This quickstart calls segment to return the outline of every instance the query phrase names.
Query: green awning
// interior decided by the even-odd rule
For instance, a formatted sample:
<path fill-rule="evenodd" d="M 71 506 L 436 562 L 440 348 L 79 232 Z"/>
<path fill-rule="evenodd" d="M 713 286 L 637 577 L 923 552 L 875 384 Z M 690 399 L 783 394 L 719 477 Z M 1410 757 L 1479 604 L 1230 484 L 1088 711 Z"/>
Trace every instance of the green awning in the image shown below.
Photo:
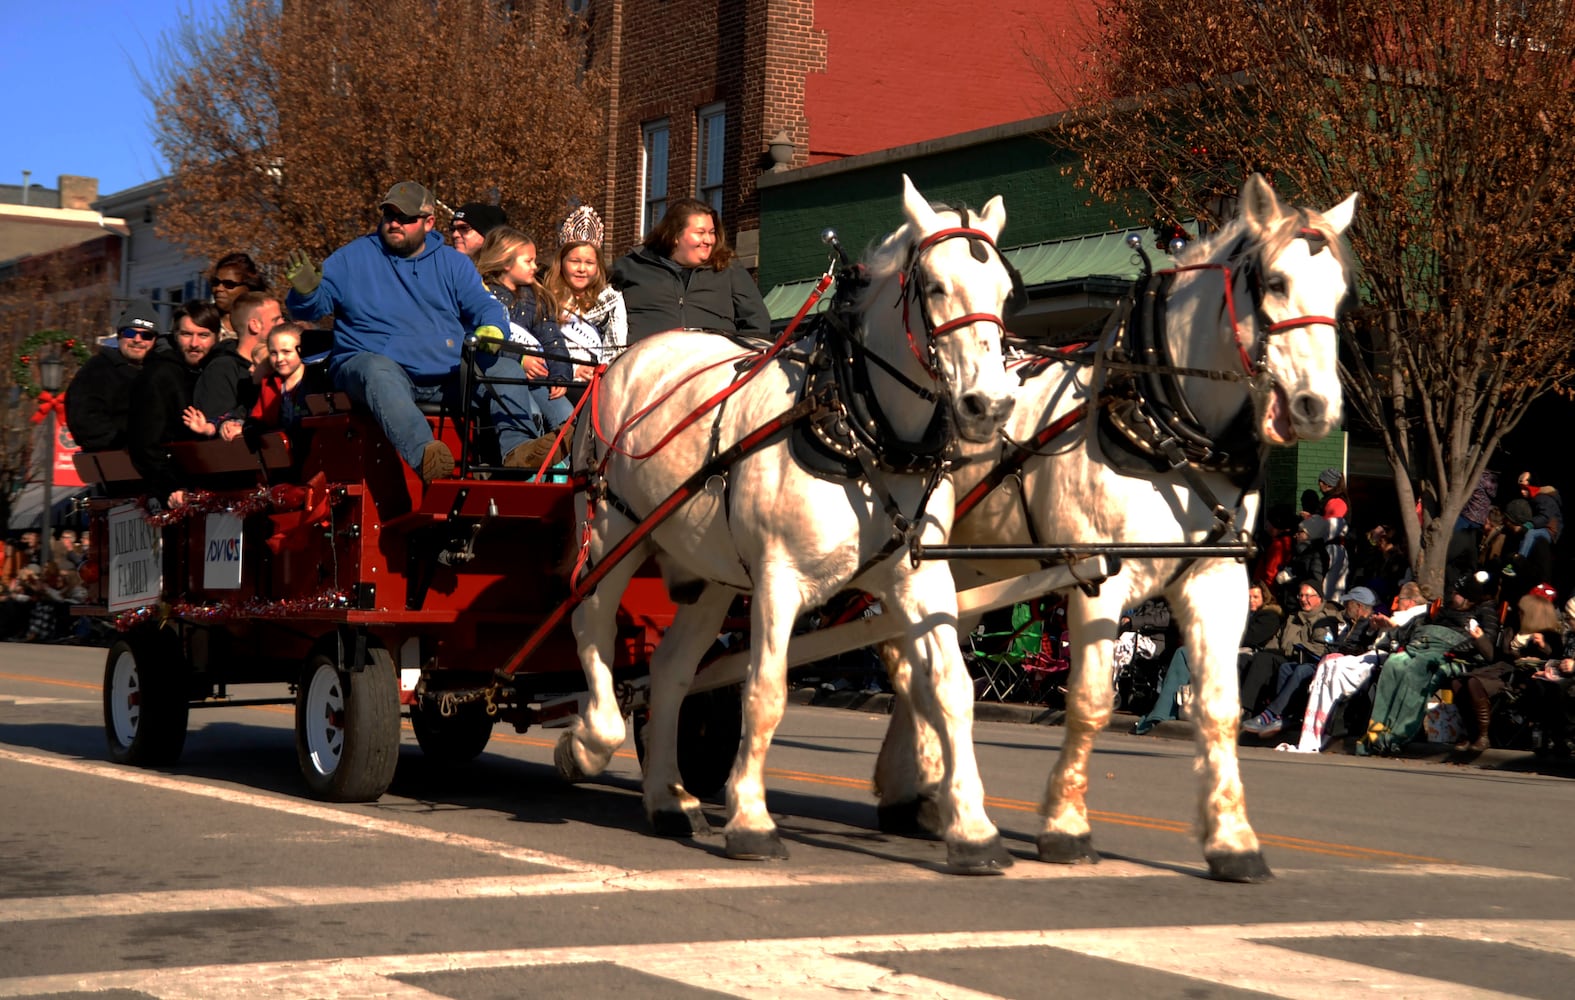
<path fill-rule="evenodd" d="M 1019 271 L 1032 299 L 1055 295 L 1070 282 L 1083 292 L 1086 279 L 1097 278 L 1100 291 L 1120 293 L 1138 274 L 1137 256 L 1125 243 L 1129 233 L 1138 233 L 1152 247 L 1152 235 L 1150 229 L 1143 228 L 1088 235 L 1007 248 L 1002 253 Z M 764 295 L 765 302 L 773 321 L 786 321 L 796 314 L 813 290 L 818 277 L 776 285 Z M 829 293 L 816 305 L 815 312 L 823 311 L 830 299 Z"/>

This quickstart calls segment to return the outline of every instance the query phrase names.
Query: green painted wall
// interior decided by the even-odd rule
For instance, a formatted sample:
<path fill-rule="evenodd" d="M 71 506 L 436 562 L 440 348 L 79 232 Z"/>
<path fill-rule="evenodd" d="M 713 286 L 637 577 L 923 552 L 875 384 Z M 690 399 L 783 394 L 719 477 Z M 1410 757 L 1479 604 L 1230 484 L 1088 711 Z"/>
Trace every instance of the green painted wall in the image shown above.
<path fill-rule="evenodd" d="M 1300 510 L 1300 495 L 1303 490 L 1316 488 L 1318 476 L 1326 468 L 1334 467 L 1344 473 L 1346 469 L 1346 431 L 1338 430 L 1320 441 L 1299 443 L 1293 447 L 1272 449 L 1269 454 L 1268 472 L 1263 493 L 1265 511 L 1276 504 L 1289 504 L 1293 510 Z"/>
<path fill-rule="evenodd" d="M 1004 198 L 1008 221 L 1000 242 L 1007 247 L 1115 229 L 1113 208 L 1099 203 L 1088 207 L 1089 195 L 1073 187 L 1075 178 L 1061 171 L 1076 161 L 1035 134 L 1005 138 L 961 149 L 908 158 L 837 174 L 760 188 L 760 286 L 765 289 L 787 282 L 814 277 L 825 270 L 829 257 L 819 235 L 824 228 L 835 228 L 843 245 L 856 256 L 901 224 L 901 175 L 907 172 L 920 192 L 931 201 L 966 204 L 976 209 L 997 193 Z"/>

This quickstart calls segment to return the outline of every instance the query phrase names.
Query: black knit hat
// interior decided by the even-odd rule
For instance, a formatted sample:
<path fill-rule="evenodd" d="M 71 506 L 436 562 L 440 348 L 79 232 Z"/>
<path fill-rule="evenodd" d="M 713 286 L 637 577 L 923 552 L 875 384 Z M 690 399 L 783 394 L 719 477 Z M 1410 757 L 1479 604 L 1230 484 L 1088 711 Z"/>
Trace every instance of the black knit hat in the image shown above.
<path fill-rule="evenodd" d="M 453 221 L 465 223 L 484 237 L 495 227 L 508 224 L 506 213 L 498 206 L 482 203 L 466 203 L 454 212 Z"/>
<path fill-rule="evenodd" d="M 157 335 L 163 332 L 159 313 L 150 300 L 140 299 L 128 303 L 118 317 L 115 328 L 117 332 L 127 329 L 152 332 Z"/>

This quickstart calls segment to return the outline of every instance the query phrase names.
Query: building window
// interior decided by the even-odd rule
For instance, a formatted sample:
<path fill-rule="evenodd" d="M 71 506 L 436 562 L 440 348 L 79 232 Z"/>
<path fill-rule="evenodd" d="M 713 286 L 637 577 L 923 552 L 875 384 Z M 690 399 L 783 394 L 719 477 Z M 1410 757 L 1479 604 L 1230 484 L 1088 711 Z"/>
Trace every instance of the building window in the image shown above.
<path fill-rule="evenodd" d="M 642 125 L 643 139 L 643 221 L 642 232 L 650 232 L 665 212 L 667 204 L 670 127 L 667 119 L 661 119 Z"/>
<path fill-rule="evenodd" d="M 697 113 L 697 133 L 698 139 L 696 185 L 696 198 L 707 203 L 720 214 L 722 210 L 724 175 L 724 158 L 726 131 L 726 112 L 724 104 L 718 103 L 701 108 Z"/>

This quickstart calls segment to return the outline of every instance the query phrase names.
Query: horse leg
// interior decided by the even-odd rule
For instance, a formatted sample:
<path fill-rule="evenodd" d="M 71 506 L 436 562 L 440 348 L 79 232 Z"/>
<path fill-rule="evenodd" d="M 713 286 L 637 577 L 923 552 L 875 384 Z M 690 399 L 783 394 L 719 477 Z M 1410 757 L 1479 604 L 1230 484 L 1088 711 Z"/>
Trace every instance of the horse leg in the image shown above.
<path fill-rule="evenodd" d="M 678 722 L 681 705 L 689 690 L 697 664 L 716 637 L 733 598 L 733 592 L 722 587 L 708 586 L 694 604 L 678 605 L 672 625 L 667 630 L 650 663 L 650 719 L 644 731 L 645 746 L 644 801 L 647 816 L 658 835 L 686 837 L 710 832 L 698 800 L 683 788 L 678 763 Z"/>
<path fill-rule="evenodd" d="M 617 701 L 612 675 L 617 611 L 622 594 L 645 557 L 642 551 L 635 551 L 609 571 L 592 593 L 573 611 L 572 622 L 589 693 L 586 709 L 560 737 L 555 748 L 554 761 L 561 776 L 570 781 L 582 781 L 602 773 L 626 737 L 622 711 Z M 597 555 L 608 547 L 593 544 L 592 555 Z"/>
<path fill-rule="evenodd" d="M 1097 863 L 1100 859 L 1091 842 L 1091 829 L 1087 816 L 1088 767 L 1095 736 L 1108 724 L 1113 708 L 1114 691 L 1112 684 L 1113 646 L 1122 595 L 1111 601 L 1115 588 L 1106 588 L 1098 604 L 1082 594 L 1073 594 L 1068 603 L 1068 623 L 1072 639 L 1072 665 L 1068 681 L 1063 747 L 1051 774 L 1040 810 L 1046 821 L 1036 841 L 1040 861 L 1063 864 Z"/>
<path fill-rule="evenodd" d="M 932 562 L 897 577 L 892 602 L 915 625 L 910 634 L 896 642 L 912 667 L 910 694 L 914 713 L 932 729 L 941 752 L 943 838 L 947 844 L 948 868 L 957 874 L 997 874 L 1014 863 L 984 807 L 984 794 L 972 743 L 973 686 L 961 656 L 957 638 L 955 589 L 948 567 Z"/>
<path fill-rule="evenodd" d="M 739 754 L 726 790 L 729 820 L 724 829 L 726 856 L 742 860 L 784 860 L 789 854 L 766 807 L 763 780 L 766 754 L 786 707 L 786 652 L 794 621 L 802 603 L 798 580 L 789 572 L 766 572 L 761 575 L 753 595 L 750 666 L 744 689 L 744 712 Z M 783 559 L 783 565 L 791 570 L 791 562 Z M 761 560 L 767 567 L 774 564 L 768 560 Z"/>
<path fill-rule="evenodd" d="M 1200 831 L 1211 878 L 1233 882 L 1260 882 L 1273 878 L 1246 813 L 1237 749 L 1240 714 L 1235 656 L 1246 617 L 1245 606 L 1240 613 L 1225 613 L 1219 606 L 1218 596 L 1246 593 L 1243 566 L 1218 560 L 1194 570 L 1181 586 L 1173 588 L 1172 609 L 1182 626 L 1182 643 L 1189 652 L 1194 695 L 1193 718 L 1196 733 L 1198 769 L 1203 777 L 1200 799 Z"/>
<path fill-rule="evenodd" d="M 875 648 L 885 667 L 894 692 L 890 722 L 878 755 L 873 782 L 877 801 L 878 828 L 883 832 L 907 836 L 940 835 L 942 828 L 938 797 L 943 773 L 940 746 L 934 732 L 914 711 L 911 701 L 912 666 L 903 660 L 899 646 L 888 641 Z"/>

